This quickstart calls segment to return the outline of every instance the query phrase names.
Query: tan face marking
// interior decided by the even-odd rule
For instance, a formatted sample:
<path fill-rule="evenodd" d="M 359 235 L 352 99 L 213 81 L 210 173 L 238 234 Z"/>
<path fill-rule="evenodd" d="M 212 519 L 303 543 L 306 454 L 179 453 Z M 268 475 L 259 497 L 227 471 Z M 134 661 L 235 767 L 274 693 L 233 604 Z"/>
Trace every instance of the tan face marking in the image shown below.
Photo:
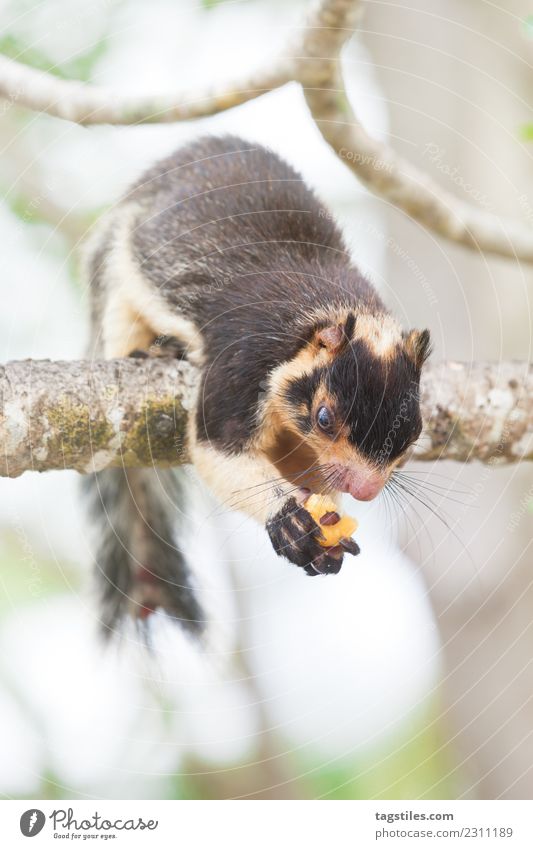
<path fill-rule="evenodd" d="M 271 373 L 269 381 L 270 391 L 264 401 L 260 413 L 265 425 L 259 432 L 260 441 L 257 448 L 267 448 L 279 430 L 290 430 L 300 435 L 293 418 L 292 411 L 284 404 L 280 404 L 279 399 L 284 397 L 285 390 L 291 381 L 312 373 L 315 368 L 331 363 L 331 354 L 324 348 L 319 347 L 312 341 L 305 346 L 293 359 L 280 365 Z M 305 404 L 299 412 L 307 413 Z"/>
<path fill-rule="evenodd" d="M 376 314 L 364 312 L 359 312 L 350 305 L 340 308 L 319 308 L 311 315 L 311 320 L 315 321 L 317 326 L 328 327 L 332 329 L 339 325 L 343 326 L 346 322 L 348 315 L 353 314 L 356 318 L 354 331 L 351 338 L 356 339 L 364 339 L 372 351 L 378 356 L 387 356 L 394 351 L 395 346 L 402 343 L 402 332 L 400 327 L 393 317 L 385 313 Z"/>
<path fill-rule="evenodd" d="M 318 387 L 312 404 L 311 419 L 313 426 L 309 433 L 301 434 L 296 421 L 292 419 L 290 410 L 282 410 L 277 406 L 270 415 L 269 427 L 263 430 L 269 434 L 260 447 L 284 477 L 298 486 L 306 486 L 313 491 L 321 491 L 329 485 L 323 470 L 318 470 L 316 466 L 343 466 L 347 468 L 371 468 L 372 464 L 363 456 L 349 440 L 349 427 L 341 421 L 335 420 L 334 437 L 322 431 L 316 423 L 316 416 L 320 406 L 327 406 L 335 416 L 335 400 L 328 394 L 326 385 L 322 384 Z M 307 414 L 307 408 L 303 404 L 302 413 Z"/>
<path fill-rule="evenodd" d="M 375 356 L 383 359 L 387 359 L 394 355 L 398 345 L 402 344 L 402 336 L 400 328 L 394 319 L 390 316 L 385 315 L 375 316 L 368 314 L 362 314 L 357 316 L 354 334 L 353 338 L 363 340 Z"/>

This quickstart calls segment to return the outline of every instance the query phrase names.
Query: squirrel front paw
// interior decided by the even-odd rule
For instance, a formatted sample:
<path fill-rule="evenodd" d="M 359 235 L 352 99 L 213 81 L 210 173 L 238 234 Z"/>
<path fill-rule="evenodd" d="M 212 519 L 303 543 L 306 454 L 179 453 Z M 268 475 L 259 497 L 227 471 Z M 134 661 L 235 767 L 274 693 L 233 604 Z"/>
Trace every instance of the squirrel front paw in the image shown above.
<path fill-rule="evenodd" d="M 304 569 L 308 575 L 313 576 L 321 574 L 335 574 L 339 572 L 342 565 L 344 550 L 341 545 L 330 548 L 324 548 L 318 540 L 323 537 L 321 529 L 308 511 L 298 503 L 295 498 L 291 496 L 277 513 L 267 521 L 266 528 L 274 549 L 278 555 L 286 558 L 291 562 Z"/>

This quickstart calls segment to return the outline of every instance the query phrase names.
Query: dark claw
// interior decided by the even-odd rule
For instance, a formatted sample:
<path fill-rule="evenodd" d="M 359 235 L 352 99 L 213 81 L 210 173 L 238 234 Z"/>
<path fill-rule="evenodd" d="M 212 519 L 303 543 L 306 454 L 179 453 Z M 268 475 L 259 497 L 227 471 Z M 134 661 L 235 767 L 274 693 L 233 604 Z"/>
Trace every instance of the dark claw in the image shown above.
<path fill-rule="evenodd" d="M 317 556 L 305 569 L 307 573 L 311 575 L 318 574 L 322 575 L 328 573 L 328 560 L 326 554 Z"/>
<path fill-rule="evenodd" d="M 351 554 L 355 556 L 360 553 L 360 548 L 358 544 L 354 540 L 350 538 L 344 538 L 340 540 L 340 545 L 346 552 Z"/>
<path fill-rule="evenodd" d="M 333 548 L 324 549 L 324 554 L 320 555 L 310 565 L 315 574 L 338 574 L 342 566 L 343 552 L 341 548 L 340 553 L 340 557 L 337 551 L 338 547 Z M 309 570 L 307 574 L 312 574 Z"/>

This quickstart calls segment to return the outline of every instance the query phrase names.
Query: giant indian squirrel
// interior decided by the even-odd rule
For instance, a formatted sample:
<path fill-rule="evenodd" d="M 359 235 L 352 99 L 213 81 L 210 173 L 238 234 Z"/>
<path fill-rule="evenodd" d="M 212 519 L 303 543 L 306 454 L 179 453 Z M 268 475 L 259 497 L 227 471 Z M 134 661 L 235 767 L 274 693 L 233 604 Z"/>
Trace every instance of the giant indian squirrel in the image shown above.
<path fill-rule="evenodd" d="M 97 226 L 85 250 L 85 264 L 92 295 L 91 356 L 111 357 L 158 355 L 187 357 L 202 370 L 197 404 L 188 417 L 188 454 L 201 477 L 222 503 L 237 506 L 265 525 L 275 551 L 313 576 L 339 572 L 345 552 L 356 554 L 359 546 L 349 537 L 329 549 L 320 544 L 322 531 L 304 503 L 309 493 L 346 493 L 365 501 L 377 496 L 421 430 L 418 390 L 421 370 L 430 348 L 428 331 L 402 332 L 370 283 L 352 263 L 340 232 L 331 215 L 293 168 L 270 150 L 232 136 L 201 138 L 153 165 Z M 108 469 L 91 476 L 86 482 L 99 528 L 97 560 L 102 583 L 105 629 L 113 630 L 127 612 L 141 622 L 160 607 L 194 633 L 201 630 L 204 616 L 190 584 L 190 573 L 175 535 L 175 498 L 180 484 L 175 472 L 150 469 Z"/>

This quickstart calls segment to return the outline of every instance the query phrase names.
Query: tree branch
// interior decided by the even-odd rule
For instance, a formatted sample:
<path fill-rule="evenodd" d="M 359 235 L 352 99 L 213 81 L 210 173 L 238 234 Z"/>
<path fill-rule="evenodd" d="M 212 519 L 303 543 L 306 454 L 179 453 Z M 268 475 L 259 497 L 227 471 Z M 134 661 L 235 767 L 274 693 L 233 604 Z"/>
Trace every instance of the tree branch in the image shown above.
<path fill-rule="evenodd" d="M 19 105 L 82 125 L 106 124 L 117 125 L 176 122 L 206 117 L 244 103 L 286 83 L 291 80 L 290 64 L 281 56 L 278 65 L 250 75 L 242 80 L 217 89 L 183 93 L 157 93 L 145 95 L 122 94 L 111 89 L 76 81 L 64 80 L 42 71 L 34 69 L 0 55 L 0 97 Z"/>
<path fill-rule="evenodd" d="M 121 360 L 56 362 L 27 360 L 9 363 L 0 369 L 0 442 L 3 448 L 0 464 L 0 475 L 15 477 L 28 470 L 72 469 L 87 472 L 113 466 L 176 465 L 187 461 L 185 442 L 186 414 L 195 402 L 197 371 L 186 362 L 159 358 L 140 360 L 130 358 Z M 533 458 L 533 367 L 518 363 L 486 364 L 441 363 L 426 368 L 421 393 L 426 432 L 413 454 L 416 460 L 453 459 L 463 461 L 479 460 L 483 462 L 510 463 Z M 389 435 L 394 441 L 394 424 Z"/>
<path fill-rule="evenodd" d="M 31 109 L 82 124 L 128 124 L 174 122 L 209 116 L 248 101 L 293 80 L 300 81 L 313 119 L 331 148 L 368 188 L 438 234 L 470 248 L 533 263 L 533 229 L 523 221 L 498 217 L 459 200 L 421 170 L 396 154 L 394 150 L 370 136 L 358 120 L 348 100 L 340 66 L 341 50 L 356 28 L 362 9 L 361 0 L 320 0 L 312 10 L 299 35 L 269 66 L 219 90 L 173 94 L 157 94 L 141 96 L 120 94 L 109 89 L 79 82 L 63 80 L 0 56 L 0 97 Z"/>
<path fill-rule="evenodd" d="M 533 459 L 533 365 L 521 362 L 479 363 L 448 362 L 425 365 L 421 387 L 421 407 L 425 425 L 424 434 L 413 452 L 413 459 L 426 461 L 444 459 L 466 462 L 476 460 L 490 464 L 504 464 Z"/>
<path fill-rule="evenodd" d="M 371 137 L 358 120 L 348 98 L 341 70 L 341 50 L 356 28 L 361 5 L 360 0 L 328 0 L 310 19 L 310 27 L 327 26 L 335 29 L 311 30 L 312 36 L 304 39 L 304 49 L 300 62 L 299 78 L 312 116 L 324 138 L 347 167 L 372 191 L 438 234 L 470 248 L 529 262 L 533 262 L 533 229 L 520 220 L 501 218 L 461 201 L 445 190 L 427 174 L 401 157 L 389 146 Z"/>
<path fill-rule="evenodd" d="M 74 469 L 81 472 L 88 472 L 111 466 L 169 465 L 183 462 L 185 458 L 184 441 L 187 411 L 194 402 L 196 372 L 187 362 L 154 358 L 147 361 L 130 358 L 122 360 L 53 362 L 28 360 L 12 362 L 0 368 L 0 443 L 4 449 L 0 464 L 0 475 L 16 477 L 26 470 Z"/>

